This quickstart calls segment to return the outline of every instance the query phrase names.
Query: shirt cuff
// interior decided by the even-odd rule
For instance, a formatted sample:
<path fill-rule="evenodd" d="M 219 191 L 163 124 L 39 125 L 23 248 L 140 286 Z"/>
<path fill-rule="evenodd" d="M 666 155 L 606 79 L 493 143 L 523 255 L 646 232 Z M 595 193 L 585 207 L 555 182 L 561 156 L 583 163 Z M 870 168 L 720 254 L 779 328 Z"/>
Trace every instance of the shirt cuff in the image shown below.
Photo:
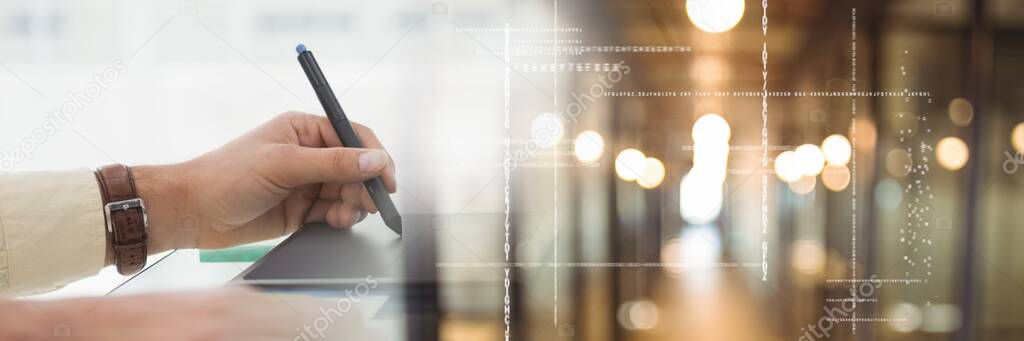
<path fill-rule="evenodd" d="M 0 176 L 0 292 L 22 296 L 55 290 L 77 279 L 96 274 L 105 265 L 106 247 L 105 217 L 102 211 L 103 204 L 94 172 L 88 168 L 63 171 L 13 173 Z"/>

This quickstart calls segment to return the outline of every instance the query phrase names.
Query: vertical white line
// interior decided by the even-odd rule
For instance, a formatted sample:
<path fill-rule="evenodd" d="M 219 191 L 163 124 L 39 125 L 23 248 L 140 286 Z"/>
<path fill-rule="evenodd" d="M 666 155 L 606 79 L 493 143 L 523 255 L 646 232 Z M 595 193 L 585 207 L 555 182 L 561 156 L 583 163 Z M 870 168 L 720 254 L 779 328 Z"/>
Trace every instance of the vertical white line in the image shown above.
<path fill-rule="evenodd" d="M 504 276 L 504 285 L 505 289 L 504 304 L 505 341 L 511 338 L 511 293 L 510 288 L 511 282 L 510 278 L 511 266 L 510 254 L 511 250 L 510 225 L 511 213 L 510 188 L 511 166 L 511 103 L 510 99 L 511 95 L 510 74 L 510 54 L 509 50 L 510 40 L 510 23 L 506 22 L 504 33 L 504 57 L 505 61 L 504 76 L 504 131 L 505 135 L 504 144 L 504 160 L 503 165 L 504 181 L 504 211 L 505 215 L 504 226 L 504 257 L 505 261 Z"/>
<path fill-rule="evenodd" d="M 857 261 L 856 263 L 857 249 L 856 239 L 857 233 L 857 209 L 856 192 L 857 186 L 856 161 L 857 157 L 856 130 L 856 119 L 857 113 L 855 97 L 851 97 L 851 126 L 850 130 L 851 148 L 851 256 L 851 279 L 857 279 Z M 851 13 L 851 92 L 857 93 L 857 71 L 856 18 L 856 9 L 854 6 Z M 852 284 L 850 290 L 853 304 L 853 308 L 851 324 L 851 333 L 856 336 L 856 322 L 857 294 L 856 285 Z"/>
<path fill-rule="evenodd" d="M 558 208 L 558 153 L 560 145 L 557 140 L 554 145 L 555 153 L 553 153 L 553 168 L 554 172 L 553 183 L 553 215 L 554 225 L 553 230 L 554 258 L 554 262 L 558 264 L 558 225 L 559 221 Z M 553 0 L 554 42 L 554 64 L 555 64 L 553 81 L 554 85 L 553 106 L 556 112 L 560 112 L 558 109 L 558 60 L 559 51 L 558 32 L 558 0 Z M 554 325 L 557 329 L 558 323 L 558 293 L 559 289 L 558 282 L 558 267 L 554 267 L 554 300 L 553 305 Z M 563 123 L 562 132 L 563 138 L 567 127 Z"/>
<path fill-rule="evenodd" d="M 767 42 L 767 12 L 768 0 L 762 0 L 762 35 L 763 39 L 762 52 L 762 113 L 762 126 L 761 137 L 762 157 L 761 164 L 762 168 L 766 168 L 768 164 L 768 120 L 767 63 L 768 59 Z M 762 186 L 761 205 L 762 249 L 762 281 L 767 281 L 768 265 L 767 257 L 768 249 L 768 205 L 767 201 L 768 193 L 768 175 L 766 169 L 761 178 Z"/>

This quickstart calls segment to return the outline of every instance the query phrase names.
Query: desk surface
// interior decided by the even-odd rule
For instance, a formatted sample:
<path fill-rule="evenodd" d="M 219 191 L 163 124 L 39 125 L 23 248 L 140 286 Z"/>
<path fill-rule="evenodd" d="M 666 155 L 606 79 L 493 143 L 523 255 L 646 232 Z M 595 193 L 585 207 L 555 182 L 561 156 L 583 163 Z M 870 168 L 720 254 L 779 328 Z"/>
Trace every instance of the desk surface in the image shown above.
<path fill-rule="evenodd" d="M 151 265 L 147 270 L 128 280 L 111 292 L 112 295 L 125 295 L 175 290 L 208 289 L 225 286 L 254 262 L 200 262 L 200 252 L 196 250 L 179 250 L 174 252 L 154 256 Z M 380 313 L 385 306 L 402 297 L 389 292 L 372 292 L 354 304 L 362 313 L 367 327 L 377 335 L 384 335 L 390 340 L 402 340 L 405 336 L 399 332 L 404 330 L 403 320 Z M 325 291 L 313 292 L 289 291 L 289 294 L 306 294 L 323 299 L 328 303 L 333 299 L 341 298 L 342 293 L 333 293 Z M 272 291 L 267 294 L 278 295 L 278 292 Z M 274 244 L 281 241 L 276 240 L 266 244 Z"/>

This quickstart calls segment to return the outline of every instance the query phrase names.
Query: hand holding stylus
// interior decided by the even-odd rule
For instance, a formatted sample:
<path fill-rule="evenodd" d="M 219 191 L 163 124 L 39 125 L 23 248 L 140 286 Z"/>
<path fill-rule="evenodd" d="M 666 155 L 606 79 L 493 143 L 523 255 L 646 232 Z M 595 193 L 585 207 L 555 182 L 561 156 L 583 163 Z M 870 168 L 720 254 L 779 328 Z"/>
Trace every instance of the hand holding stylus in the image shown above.
<path fill-rule="evenodd" d="M 273 238 L 292 232 L 305 222 L 323 221 L 338 229 L 350 227 L 378 209 L 363 186 L 362 181 L 379 177 L 388 193 L 396 190 L 393 162 L 371 129 L 353 122 L 353 127 L 366 148 L 344 148 L 327 117 L 291 111 L 279 116 L 219 148 L 190 161 L 173 165 L 133 167 L 139 192 L 148 205 L 150 226 L 150 253 L 176 248 L 220 248 Z"/>
<path fill-rule="evenodd" d="M 363 144 L 346 115 L 316 60 L 312 53 L 302 44 L 296 46 L 297 58 L 302 68 L 313 88 L 335 132 L 345 146 L 349 147 L 362 148 Z M 383 220 L 388 227 L 401 237 L 403 230 L 401 216 L 386 191 L 381 178 L 370 178 L 363 182 L 374 204 L 379 210 Z"/>

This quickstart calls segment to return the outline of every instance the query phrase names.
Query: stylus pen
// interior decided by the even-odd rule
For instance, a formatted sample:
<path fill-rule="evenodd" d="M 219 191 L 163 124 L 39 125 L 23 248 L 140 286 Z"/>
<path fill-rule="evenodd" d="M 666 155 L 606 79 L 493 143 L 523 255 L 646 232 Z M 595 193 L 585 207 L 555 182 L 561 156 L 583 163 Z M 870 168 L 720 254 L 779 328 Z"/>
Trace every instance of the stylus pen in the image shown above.
<path fill-rule="evenodd" d="M 345 147 L 363 148 L 363 144 L 359 139 L 322 72 L 311 51 L 307 50 L 303 44 L 298 44 L 296 48 L 298 59 L 336 133 Z M 402 220 L 387 191 L 380 176 L 364 181 L 364 184 L 386 225 L 400 236 L 402 233 Z"/>

